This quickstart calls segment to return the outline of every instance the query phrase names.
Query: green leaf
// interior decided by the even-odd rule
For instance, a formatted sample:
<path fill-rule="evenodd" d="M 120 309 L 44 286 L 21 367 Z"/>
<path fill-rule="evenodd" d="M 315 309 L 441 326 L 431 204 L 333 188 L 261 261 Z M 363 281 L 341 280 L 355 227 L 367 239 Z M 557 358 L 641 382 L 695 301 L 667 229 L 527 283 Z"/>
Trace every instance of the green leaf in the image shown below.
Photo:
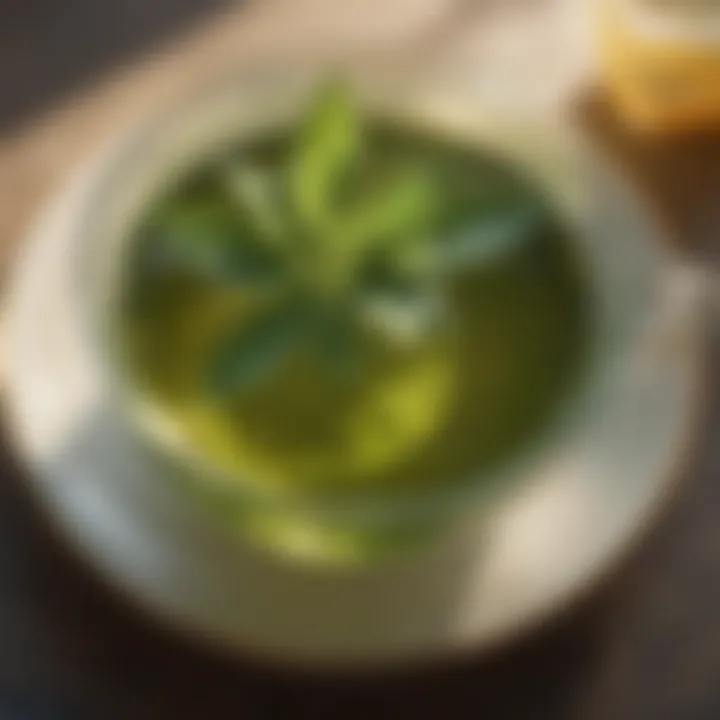
<path fill-rule="evenodd" d="M 362 317 L 366 325 L 381 333 L 396 345 L 413 346 L 424 340 L 440 320 L 443 310 L 443 302 L 441 294 L 436 286 L 424 284 L 399 284 L 394 288 L 389 287 L 384 290 L 370 293 L 363 298 L 361 306 Z"/>
<path fill-rule="evenodd" d="M 251 241 L 249 228 L 244 228 L 241 220 L 233 210 L 221 202 L 183 199 L 175 203 L 166 204 L 151 220 L 147 256 L 148 271 L 153 275 L 179 271 L 198 277 L 244 284 L 267 281 L 278 277 L 280 269 L 278 261 L 266 250 Z"/>
<path fill-rule="evenodd" d="M 174 202 L 165 204 L 152 218 L 149 229 L 156 245 L 161 251 L 167 254 L 169 259 L 173 259 L 184 264 L 189 263 L 200 269 L 207 269 L 222 251 L 236 242 L 240 229 L 234 214 L 221 203 L 182 198 Z"/>
<path fill-rule="evenodd" d="M 349 243 L 351 251 L 358 253 L 394 242 L 414 242 L 419 236 L 426 235 L 438 215 L 441 203 L 440 190 L 429 173 L 422 168 L 414 167 L 405 170 L 375 187 L 370 195 L 366 196 L 352 211 L 341 219 L 341 234 L 344 240 Z"/>
<path fill-rule="evenodd" d="M 306 313 L 294 303 L 286 302 L 269 310 L 247 325 L 242 325 L 228 335 L 217 347 L 209 365 L 207 380 L 209 394 L 214 397 L 221 398 L 244 391 L 263 380 L 279 368 L 302 338 L 306 325 Z"/>
<path fill-rule="evenodd" d="M 279 179 L 270 170 L 253 167 L 241 159 L 228 163 L 223 173 L 227 188 L 236 206 L 247 219 L 248 223 L 253 229 L 257 238 L 273 249 L 277 248 L 281 245 L 286 225 L 284 215 L 285 210 L 282 205 L 279 188 Z"/>
<path fill-rule="evenodd" d="M 466 269 L 475 270 L 479 267 L 489 266 L 501 262 L 522 248 L 532 240 L 543 219 L 543 213 L 534 205 L 517 205 L 511 208 L 492 211 L 449 235 L 436 245 L 436 262 L 437 270 L 440 274 L 461 272 Z"/>
<path fill-rule="evenodd" d="M 362 136 L 359 113 L 348 86 L 335 82 L 326 86 L 315 98 L 305 122 L 298 133 L 296 146 L 289 162 L 289 181 L 293 207 L 299 219 L 309 229 L 324 232 L 331 216 L 334 192 L 359 155 Z"/>

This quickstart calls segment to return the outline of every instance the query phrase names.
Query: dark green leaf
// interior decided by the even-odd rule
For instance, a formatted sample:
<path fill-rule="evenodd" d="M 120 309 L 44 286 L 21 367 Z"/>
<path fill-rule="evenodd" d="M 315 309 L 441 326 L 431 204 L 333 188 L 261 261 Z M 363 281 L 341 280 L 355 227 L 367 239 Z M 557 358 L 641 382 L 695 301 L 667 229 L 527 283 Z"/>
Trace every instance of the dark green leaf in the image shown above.
<path fill-rule="evenodd" d="M 232 210 L 221 203 L 181 198 L 176 201 L 164 204 L 151 220 L 150 232 L 159 248 L 170 259 L 185 263 L 192 263 L 199 269 L 208 267 L 217 256 L 219 250 L 235 243 L 241 230 Z"/>
<path fill-rule="evenodd" d="M 232 209 L 219 202 L 183 200 L 176 203 L 166 205 L 152 220 L 149 231 L 147 258 L 151 275 L 180 271 L 197 277 L 243 284 L 268 281 L 279 276 L 279 263 L 266 249 L 252 242 L 249 229 L 245 227 Z"/>
<path fill-rule="evenodd" d="M 247 325 L 242 325 L 228 335 L 217 347 L 210 363 L 208 375 L 208 390 L 212 396 L 222 398 L 245 390 L 260 382 L 279 368 L 302 337 L 306 324 L 306 313 L 296 304 L 288 302 L 271 309 Z"/>
<path fill-rule="evenodd" d="M 324 88 L 316 97 L 304 125 L 299 132 L 294 153 L 289 162 L 289 178 L 294 209 L 301 221 L 311 230 L 324 229 L 332 212 L 332 200 L 333 192 L 358 156 L 361 145 L 361 128 L 359 114 L 348 87 L 338 83 L 332 83 Z"/>

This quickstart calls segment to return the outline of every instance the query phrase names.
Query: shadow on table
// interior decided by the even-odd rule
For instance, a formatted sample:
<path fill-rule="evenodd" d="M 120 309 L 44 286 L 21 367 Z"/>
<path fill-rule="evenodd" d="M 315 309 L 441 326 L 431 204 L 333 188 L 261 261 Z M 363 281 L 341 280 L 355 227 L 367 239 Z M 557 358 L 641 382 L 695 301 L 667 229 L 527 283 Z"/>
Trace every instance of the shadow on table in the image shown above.
<path fill-rule="evenodd" d="M 3 0 L 0 9 L 0 133 L 36 114 L 68 93 L 81 88 L 108 70 L 131 61 L 144 51 L 156 47 L 173 35 L 231 4 L 231 0 L 123 0 L 119 2 L 99 2 L 95 0 L 76 0 L 70 2 Z"/>

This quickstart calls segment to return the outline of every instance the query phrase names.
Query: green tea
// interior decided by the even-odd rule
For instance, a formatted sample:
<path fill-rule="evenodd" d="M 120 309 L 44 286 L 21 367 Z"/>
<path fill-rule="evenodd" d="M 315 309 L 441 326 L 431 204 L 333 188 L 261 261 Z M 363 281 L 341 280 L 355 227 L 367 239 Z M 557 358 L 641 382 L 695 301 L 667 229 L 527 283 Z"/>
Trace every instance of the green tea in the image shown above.
<path fill-rule="evenodd" d="M 446 236 L 472 235 L 474 226 L 489 212 L 520 196 L 543 210 L 542 218 L 528 238 L 491 262 L 460 261 L 453 275 L 436 284 L 443 305 L 437 323 L 416 342 L 392 342 L 371 328 L 359 328 L 350 343 L 340 343 L 343 325 L 329 325 L 330 343 L 338 340 L 337 368 L 319 360 L 316 346 L 300 342 L 269 374 L 260 373 L 247 388 L 218 397 L 208 395 L 206 378 L 210 355 L 222 336 L 248 326 L 273 302 L 271 289 L 214 274 L 209 276 L 163 262 L 155 219 L 169 208 L 195 208 L 187 217 L 207 236 L 231 223 L 239 242 L 253 230 L 233 214 L 231 201 L 216 180 L 216 159 L 205 161 L 152 206 L 136 230 L 121 322 L 126 369 L 134 385 L 193 453 L 215 468 L 227 484 L 288 492 L 418 489 L 452 486 L 499 467 L 533 441 L 554 417 L 576 381 L 582 361 L 589 306 L 585 282 L 564 222 L 517 170 L 486 151 L 461 145 L 431 133 L 372 121 L 365 128 L 362 176 L 347 182 L 354 192 L 379 186 L 398 169 L 422 163 L 447 198 L 432 229 L 440 244 Z M 287 135 L 258 138 L 228 149 L 226 154 L 255 167 L 281 167 L 291 150 L 292 132 Z M 381 285 L 384 273 L 369 250 L 352 272 Z M 327 264 L 308 262 L 311 277 L 322 277 Z M 353 361 L 342 365 L 349 347 Z M 340 301 L 328 301 L 330 314 Z M 336 183 L 339 198 L 347 189 Z M 264 218 L 271 228 L 273 213 Z"/>

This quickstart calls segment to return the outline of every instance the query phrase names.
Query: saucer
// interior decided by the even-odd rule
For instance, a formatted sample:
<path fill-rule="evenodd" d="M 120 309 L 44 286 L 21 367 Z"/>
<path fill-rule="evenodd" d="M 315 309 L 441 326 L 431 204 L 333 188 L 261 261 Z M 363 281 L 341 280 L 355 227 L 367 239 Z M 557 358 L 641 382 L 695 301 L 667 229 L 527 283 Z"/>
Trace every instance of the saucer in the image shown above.
<path fill-rule="evenodd" d="M 67 538 L 110 583 L 165 624 L 231 652 L 250 653 L 285 662 L 329 666 L 414 661 L 485 649 L 539 625 L 593 585 L 619 558 L 654 517 L 674 483 L 700 417 L 704 348 L 702 322 L 676 322 L 667 343 L 639 349 L 619 374 L 608 400 L 578 432 L 578 440 L 539 472 L 533 482 L 468 519 L 433 545 L 379 565 L 350 571 L 325 570 L 298 565 L 251 546 L 215 526 L 174 483 L 170 471 L 138 445 L 119 417 L 88 346 L 73 290 L 77 223 L 104 163 L 87 168 L 55 200 L 25 242 L 10 293 L 4 328 L 5 398 L 13 440 L 28 469 L 27 478 L 40 505 Z"/>

